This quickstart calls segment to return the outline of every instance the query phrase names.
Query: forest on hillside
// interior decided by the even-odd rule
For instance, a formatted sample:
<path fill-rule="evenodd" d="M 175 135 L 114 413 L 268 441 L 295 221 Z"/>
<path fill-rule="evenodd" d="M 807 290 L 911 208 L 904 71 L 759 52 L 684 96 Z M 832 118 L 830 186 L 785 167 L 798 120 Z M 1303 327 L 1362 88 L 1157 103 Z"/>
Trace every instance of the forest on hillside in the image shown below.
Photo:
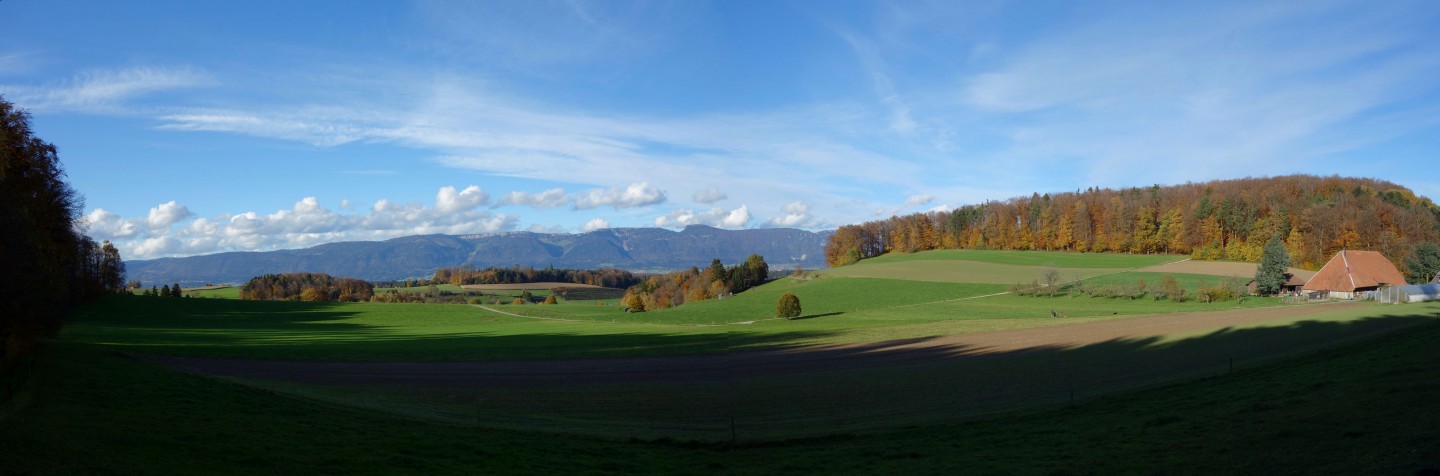
<path fill-rule="evenodd" d="M 454 285 L 495 284 L 515 284 L 548 282 L 581 284 L 611 288 L 626 288 L 644 281 L 628 271 L 617 269 L 603 269 L 591 270 L 546 268 L 540 269 L 516 266 L 508 268 L 492 267 L 482 269 L 471 266 L 459 266 L 437 269 L 430 283 L 449 283 Z"/>
<path fill-rule="evenodd" d="M 1440 241 L 1440 206 L 1402 186 L 1378 179 L 1293 175 L 1267 178 L 1251 178 L 1139 188 L 1099 189 L 1021 197 L 964 206 L 950 211 L 920 213 L 840 227 L 826 243 L 825 256 L 829 266 L 841 266 L 889 252 L 911 252 L 938 249 L 1052 250 L 1105 252 L 1190 254 L 1194 259 L 1259 261 L 1265 243 L 1273 236 L 1281 237 L 1296 266 L 1315 270 L 1342 248 L 1380 251 L 1401 267 L 1415 245 Z"/>
<path fill-rule="evenodd" d="M 315 302 L 368 302 L 374 295 L 374 284 L 362 280 L 351 278 L 337 278 L 321 273 L 286 273 L 284 274 L 271 274 L 255 277 L 241 287 L 240 298 L 246 300 L 297 300 Z"/>

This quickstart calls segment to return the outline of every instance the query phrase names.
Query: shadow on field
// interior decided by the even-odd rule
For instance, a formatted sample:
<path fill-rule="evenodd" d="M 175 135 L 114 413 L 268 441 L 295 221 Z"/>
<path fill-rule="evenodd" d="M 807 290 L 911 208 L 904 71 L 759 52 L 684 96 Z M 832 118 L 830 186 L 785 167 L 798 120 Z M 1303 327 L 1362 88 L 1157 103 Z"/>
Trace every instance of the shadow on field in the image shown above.
<path fill-rule="evenodd" d="M 974 418 L 991 413 L 1031 407 L 1077 405 L 1102 394 L 1190 378 L 1216 376 L 1288 357 L 1321 350 L 1437 320 L 1436 307 L 1409 306 L 1387 315 L 1342 322 L 1306 321 L 1272 327 L 1226 328 L 1183 339 L 1135 338 L 1071 335 L 1080 345 L 1036 345 L 1026 340 L 1045 332 L 1084 332 L 1077 326 L 858 344 L 740 350 L 722 354 L 557 360 L 438 362 L 302 362 L 153 357 L 149 358 L 189 372 L 229 376 L 261 382 L 286 382 L 306 396 L 493 427 L 585 433 L 616 437 L 762 440 L 869 431 Z M 627 345 L 649 345 L 663 351 L 716 345 L 716 341 L 692 341 L 697 336 L 650 335 L 567 336 L 545 335 L 404 339 L 402 345 L 484 345 L 499 348 L 570 345 L 635 350 Z M 732 349 L 764 344 L 768 338 L 791 341 L 795 336 L 725 335 L 723 344 Z"/>
<path fill-rule="evenodd" d="M 714 354 L 735 349 L 783 346 L 790 342 L 820 339 L 830 334 L 822 331 L 760 332 L 608 332 L 589 334 L 531 332 L 520 334 L 486 333 L 483 319 L 469 313 L 458 320 L 438 325 L 432 330 L 420 325 L 398 332 L 388 326 L 365 323 L 353 305 L 301 302 L 109 297 L 100 304 L 82 308 L 74 319 L 84 324 L 66 328 L 66 337 L 75 341 L 123 345 L 127 352 L 204 356 L 211 355 L 261 359 L 332 360 L 411 361 L 543 358 L 572 358 L 688 354 Z M 401 319 L 428 312 L 409 304 L 374 304 L 396 314 L 379 319 Z M 434 305 L 446 310 L 467 308 L 453 305 Z"/>
<path fill-rule="evenodd" d="M 818 318 L 835 316 L 844 314 L 844 312 L 828 312 L 830 313 L 825 313 L 805 315 L 790 319 L 793 320 L 801 320 Z"/>

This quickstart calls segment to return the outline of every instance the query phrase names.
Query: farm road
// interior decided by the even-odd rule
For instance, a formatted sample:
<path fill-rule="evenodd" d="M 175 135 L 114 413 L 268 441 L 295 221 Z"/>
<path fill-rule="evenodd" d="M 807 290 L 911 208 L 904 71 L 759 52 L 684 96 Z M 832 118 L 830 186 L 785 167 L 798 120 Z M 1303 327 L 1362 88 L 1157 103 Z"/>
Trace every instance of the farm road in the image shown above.
<path fill-rule="evenodd" d="M 187 372 L 231 377 L 335 385 L 469 388 L 518 385 L 523 386 L 634 383 L 649 384 L 715 382 L 736 378 L 767 377 L 928 364 L 939 358 L 964 356 L 1005 358 L 1032 349 L 1062 349 L 1118 341 L 1215 330 L 1368 305 L 1355 302 L 1272 308 L 1152 315 L 1057 326 L 879 342 L 748 350 L 719 354 L 650 357 L 503 361 L 440 361 L 382 362 L 360 361 L 287 361 L 143 355 L 139 357 Z"/>

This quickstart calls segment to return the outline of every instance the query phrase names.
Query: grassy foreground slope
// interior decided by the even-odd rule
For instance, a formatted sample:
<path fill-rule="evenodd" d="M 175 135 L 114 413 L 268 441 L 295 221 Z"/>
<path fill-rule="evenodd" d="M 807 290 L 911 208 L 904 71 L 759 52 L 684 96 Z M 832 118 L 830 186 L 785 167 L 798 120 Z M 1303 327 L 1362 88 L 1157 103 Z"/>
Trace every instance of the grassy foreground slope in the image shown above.
<path fill-rule="evenodd" d="M 215 379 L 182 374 L 112 353 L 110 346 L 74 343 L 67 336 L 46 346 L 31 365 L 0 373 L 5 392 L 0 412 L 0 472 L 26 474 L 288 473 L 297 471 L 388 475 L 398 471 L 431 473 L 562 472 L 567 474 L 672 473 L 772 474 L 779 472 L 859 473 L 1129 473 L 1192 474 L 1215 473 L 1412 474 L 1440 467 L 1440 345 L 1440 325 L 1426 324 L 1378 338 L 1280 363 L 1167 387 L 1085 401 L 1077 407 L 1018 414 L 963 424 L 914 428 L 894 432 L 765 443 L 699 444 L 665 441 L 636 442 L 446 425 L 298 399 Z"/>

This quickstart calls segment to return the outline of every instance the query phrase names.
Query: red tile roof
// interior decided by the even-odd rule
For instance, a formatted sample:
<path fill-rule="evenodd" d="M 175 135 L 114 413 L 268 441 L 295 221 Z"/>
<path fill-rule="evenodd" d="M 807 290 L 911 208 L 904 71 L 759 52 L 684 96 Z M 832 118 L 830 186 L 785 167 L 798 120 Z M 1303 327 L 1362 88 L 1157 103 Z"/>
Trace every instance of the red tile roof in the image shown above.
<path fill-rule="evenodd" d="M 1406 284 L 1405 278 L 1392 263 L 1379 252 L 1369 251 L 1341 250 L 1329 262 L 1306 283 L 1303 289 L 1307 291 L 1339 291 L 1352 292 L 1357 289 L 1378 287 L 1383 284 L 1396 285 Z"/>

